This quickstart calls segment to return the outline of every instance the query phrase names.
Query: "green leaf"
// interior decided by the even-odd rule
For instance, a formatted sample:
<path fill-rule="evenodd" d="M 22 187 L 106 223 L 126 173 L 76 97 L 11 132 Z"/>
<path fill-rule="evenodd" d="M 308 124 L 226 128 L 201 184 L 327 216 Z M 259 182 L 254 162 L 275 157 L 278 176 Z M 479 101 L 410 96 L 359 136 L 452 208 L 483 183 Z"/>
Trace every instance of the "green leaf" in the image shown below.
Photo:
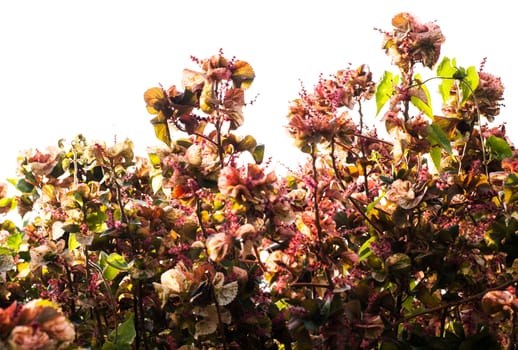
<path fill-rule="evenodd" d="M 518 197 L 518 177 L 516 174 L 512 173 L 505 179 L 504 184 L 504 199 L 507 204 L 511 204 L 510 203 L 515 201 Z"/>
<path fill-rule="evenodd" d="M 378 115 L 381 110 L 387 101 L 388 101 L 395 91 L 394 87 L 396 86 L 398 82 L 399 76 L 392 73 L 388 71 L 385 71 L 383 76 L 380 82 L 377 87 L 376 92 L 376 102 L 377 110 L 376 115 Z"/>
<path fill-rule="evenodd" d="M 433 113 L 431 107 L 426 104 L 423 100 L 415 96 L 411 96 L 411 103 L 422 112 L 426 114 L 427 116 L 431 118 L 433 117 Z"/>
<path fill-rule="evenodd" d="M 426 114 L 428 117 L 433 118 L 433 115 L 431 103 L 431 99 L 429 91 L 425 84 L 420 84 L 408 90 L 411 95 L 411 103 L 416 107 L 422 112 Z M 414 79 L 417 83 L 421 81 L 421 77 L 417 74 Z"/>
<path fill-rule="evenodd" d="M 362 244 L 358 252 L 359 257 L 359 261 L 361 261 L 369 257 L 372 253 L 371 249 L 370 248 L 371 243 L 375 241 L 376 239 L 376 237 L 372 236 L 374 237 L 369 238 L 367 241 Z"/>
<path fill-rule="evenodd" d="M 462 99 L 461 104 L 465 103 L 475 90 L 478 86 L 479 82 L 479 76 L 477 71 L 474 66 L 470 66 L 466 71 L 466 75 L 462 80 L 460 87 L 462 91 Z"/>
<path fill-rule="evenodd" d="M 11 234 L 7 239 L 7 246 L 14 251 L 18 251 L 20 246 L 22 243 L 22 234 L 20 233 L 14 233 L 16 234 Z"/>
<path fill-rule="evenodd" d="M 31 193 L 34 188 L 34 186 L 23 179 L 19 179 L 16 185 L 16 188 L 23 193 Z"/>
<path fill-rule="evenodd" d="M 444 132 L 439 126 L 435 124 L 430 124 L 432 125 L 427 125 L 426 130 L 427 130 L 428 138 L 432 145 L 437 144 L 441 146 L 449 155 L 452 155 L 452 149 L 450 141 L 447 136 Z"/>
<path fill-rule="evenodd" d="M 77 241 L 76 237 L 76 233 L 70 233 L 69 236 L 68 243 L 68 247 L 69 251 L 71 251 L 79 247 L 80 247 L 81 244 Z"/>
<path fill-rule="evenodd" d="M 117 253 L 112 253 L 106 257 L 106 263 L 115 268 L 119 270 L 128 270 L 129 266 L 127 262 L 125 261 L 124 257 Z"/>
<path fill-rule="evenodd" d="M 240 151 L 248 151 L 253 152 L 255 149 L 257 145 L 257 141 L 254 137 L 250 135 L 246 135 L 237 145 L 237 150 Z"/>
<path fill-rule="evenodd" d="M 121 271 L 125 271 L 129 270 L 129 265 L 125 261 L 123 257 L 117 253 L 112 253 L 109 255 L 101 250 L 99 257 L 99 265 L 102 270 L 103 276 L 106 280 L 114 280 Z"/>
<path fill-rule="evenodd" d="M 117 345 L 122 345 L 131 344 L 136 336 L 136 333 L 134 325 L 134 316 L 131 314 L 127 320 L 122 323 L 118 325 L 117 330 L 113 330 L 108 336 L 110 341 Z M 118 347 L 113 349 L 119 349 Z M 125 348 L 119 348 L 122 349 L 127 349 Z"/>
<path fill-rule="evenodd" d="M 492 156 L 497 160 L 501 160 L 512 157 L 513 153 L 512 149 L 507 142 L 503 139 L 492 135 L 486 140 L 486 144 L 490 151 Z"/>
<path fill-rule="evenodd" d="M 442 78 L 444 78 L 439 86 L 439 90 L 441 94 L 444 104 L 448 101 L 450 94 L 451 89 L 455 81 L 453 77 L 457 70 L 455 67 L 455 59 L 450 60 L 448 57 L 444 57 L 440 64 L 438 65 L 437 70 L 437 75 Z"/>
<path fill-rule="evenodd" d="M 434 165 L 438 172 L 439 171 L 441 170 L 441 161 L 442 155 L 441 148 L 437 145 L 433 146 L 432 146 L 430 150 L 430 156 L 434 164 Z"/>
<path fill-rule="evenodd" d="M 9 197 L 5 197 L 1 199 L 0 200 L 0 209 L 7 208 L 8 208 L 9 211 L 13 209 L 16 205 L 16 201 L 13 201 L 13 198 Z"/>
<path fill-rule="evenodd" d="M 106 221 L 108 218 L 107 216 L 102 210 L 98 209 L 98 210 L 88 213 L 86 217 L 86 222 L 88 226 L 89 229 L 96 233 L 100 233 L 106 230 L 107 226 L 106 225 Z"/>
<path fill-rule="evenodd" d="M 131 344 L 116 344 L 112 342 L 108 341 L 104 343 L 102 347 L 102 350 L 131 350 L 132 348 Z"/>
<path fill-rule="evenodd" d="M 264 144 L 258 144 L 251 153 L 256 164 L 261 164 L 264 158 L 265 146 Z"/>
<path fill-rule="evenodd" d="M 156 117 L 151 120 L 151 124 L 152 124 L 154 129 L 155 135 L 160 141 L 164 142 L 167 146 L 171 146 L 171 138 L 169 128 L 169 126 L 165 117 L 162 113 L 159 113 Z"/>

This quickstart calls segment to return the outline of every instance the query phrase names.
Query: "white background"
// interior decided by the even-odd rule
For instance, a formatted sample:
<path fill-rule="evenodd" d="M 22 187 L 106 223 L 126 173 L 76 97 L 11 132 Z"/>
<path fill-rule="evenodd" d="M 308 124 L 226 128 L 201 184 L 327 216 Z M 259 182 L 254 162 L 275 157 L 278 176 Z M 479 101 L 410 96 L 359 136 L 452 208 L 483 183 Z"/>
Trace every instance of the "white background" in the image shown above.
<path fill-rule="evenodd" d="M 157 144 L 143 98 L 143 91 L 160 83 L 165 87 L 180 83 L 183 68 L 198 69 L 189 57 L 207 58 L 222 49 L 226 56 L 248 61 L 255 69 L 256 79 L 246 98 L 251 99 L 257 96 L 256 103 L 245 110 L 245 128 L 240 133 L 251 133 L 266 146 L 267 154 L 282 163 L 292 163 L 301 156 L 284 130 L 289 101 L 297 97 L 302 83 L 310 90 L 322 72 L 325 76 L 352 65 L 369 64 L 377 82 L 386 69 L 396 72 L 381 48 L 382 36 L 374 27 L 390 31 L 392 16 L 403 11 L 412 13 L 423 22 L 437 21 L 446 39 L 441 55 L 456 58 L 459 66 L 478 66 L 484 57 L 488 58 L 485 71 L 501 77 L 506 88 L 505 105 L 497 121 L 505 121 L 513 143 L 518 139 L 516 92 L 517 88 L 516 21 L 512 2 L 498 1 L 484 2 L 452 0 L 420 1 L 416 0 L 306 1 L 186 1 L 72 1 L 17 1 L 0 2 L 0 180 L 14 175 L 17 155 L 21 149 L 38 148 L 56 144 L 61 137 L 70 140 L 80 132 L 91 140 L 101 140 L 109 144 L 129 138 L 134 141 L 137 154 L 145 156 L 145 147 Z M 376 122 L 372 114 L 369 121 Z"/>

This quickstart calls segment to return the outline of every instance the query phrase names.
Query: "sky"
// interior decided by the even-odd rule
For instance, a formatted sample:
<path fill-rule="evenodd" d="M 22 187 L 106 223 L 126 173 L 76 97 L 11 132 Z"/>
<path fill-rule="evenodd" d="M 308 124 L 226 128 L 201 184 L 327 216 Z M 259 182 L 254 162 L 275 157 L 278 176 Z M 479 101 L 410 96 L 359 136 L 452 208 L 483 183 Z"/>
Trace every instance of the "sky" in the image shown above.
<path fill-rule="evenodd" d="M 247 98 L 256 102 L 245 109 L 245 125 L 237 133 L 250 134 L 266 146 L 266 154 L 279 163 L 288 164 L 303 158 L 284 129 L 289 102 L 297 97 L 302 85 L 311 90 L 321 73 L 325 76 L 345 68 L 368 64 L 377 82 L 386 69 L 396 72 L 381 47 L 383 36 L 373 28 L 392 30 L 391 18 L 401 12 L 410 12 L 424 22 L 437 21 L 446 39 L 441 55 L 456 58 L 459 66 L 477 66 L 487 56 L 485 71 L 501 77 L 506 88 L 504 106 L 497 121 L 505 121 L 512 141 L 518 141 L 517 102 L 511 98 L 517 94 L 518 69 L 514 68 L 515 13 L 512 1 L 494 0 L 490 2 L 451 0 L 420 1 L 416 0 L 256 1 L 172 1 L 131 1 L 18 0 L 0 2 L 0 181 L 15 174 L 16 160 L 20 150 L 56 145 L 59 139 L 71 140 L 80 133 L 90 140 L 104 141 L 109 145 L 128 138 L 134 142 L 137 155 L 146 156 L 145 147 L 160 144 L 154 134 L 142 95 L 147 89 L 161 84 L 165 87 L 180 85 L 183 68 L 198 69 L 189 57 L 208 58 L 222 49 L 225 55 L 247 61 L 254 67 L 256 78 L 251 89 L 247 91 Z M 367 121 L 379 122 L 372 114 Z"/>

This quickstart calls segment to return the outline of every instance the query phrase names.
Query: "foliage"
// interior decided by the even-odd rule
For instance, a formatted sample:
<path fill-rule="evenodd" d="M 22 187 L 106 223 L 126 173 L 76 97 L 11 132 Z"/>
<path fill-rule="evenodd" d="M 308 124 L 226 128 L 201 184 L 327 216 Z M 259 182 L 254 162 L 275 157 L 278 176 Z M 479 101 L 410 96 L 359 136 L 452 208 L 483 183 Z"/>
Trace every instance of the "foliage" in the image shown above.
<path fill-rule="evenodd" d="M 503 92 L 501 80 L 481 69 L 460 67 L 454 58 L 443 57 L 439 63 L 443 36 L 437 23 L 421 23 L 408 12 L 394 16 L 392 31 L 382 31 L 384 47 L 398 71 L 384 72 L 378 84 L 366 64 L 356 69 L 348 67 L 327 78 L 322 77 L 311 92 L 304 88 L 289 107 L 287 130 L 300 150 L 308 155 L 308 162 L 280 177 L 263 158 L 264 148 L 253 136 L 236 134 L 244 121 L 245 93 L 256 77 L 252 66 L 245 61 L 225 58 L 222 52 L 203 60 L 192 58 L 199 70 L 184 69 L 181 87 L 152 87 L 143 95 L 155 134 L 163 145 L 149 148 L 148 160 L 134 155 L 131 140 L 113 143 L 89 142 L 82 136 L 43 151 L 29 151 L 19 159 L 19 172 L 12 182 L 19 194 L 8 198 L 5 184 L 0 192 L 1 227 L 0 268 L 0 335 L 3 345 L 19 349 L 74 348 L 124 349 L 441 349 L 508 348 L 516 342 L 518 259 L 518 165 L 517 154 L 506 136 L 504 125 L 490 126 L 500 109 Z M 363 118 L 370 100 L 389 137 L 385 139 Z M 67 337 L 48 330 L 47 322 L 58 319 Z M 6 215 L 15 210 L 24 218 L 20 227 Z M 15 344 L 22 329 L 33 343 Z M 436 82 L 440 100 L 431 101 L 432 84 Z M 32 314 L 35 305 L 51 311 Z"/>

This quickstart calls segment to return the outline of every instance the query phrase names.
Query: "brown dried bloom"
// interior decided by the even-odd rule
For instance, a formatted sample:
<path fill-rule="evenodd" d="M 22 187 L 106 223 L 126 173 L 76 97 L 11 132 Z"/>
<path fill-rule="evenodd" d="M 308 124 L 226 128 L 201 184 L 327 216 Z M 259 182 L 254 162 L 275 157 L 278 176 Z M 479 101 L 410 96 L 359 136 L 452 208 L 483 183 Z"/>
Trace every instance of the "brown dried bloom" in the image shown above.
<path fill-rule="evenodd" d="M 475 102 L 477 103 L 480 114 L 486 117 L 490 121 L 492 121 L 496 115 L 500 114 L 500 103 L 503 99 L 504 87 L 501 81 L 501 78 L 485 72 L 479 72 L 479 83 L 474 93 Z"/>
<path fill-rule="evenodd" d="M 402 71 L 406 71 L 416 63 L 421 62 L 425 67 L 432 68 L 437 62 L 440 56 L 440 49 L 445 40 L 439 26 L 434 23 L 420 23 L 417 18 L 408 13 L 401 13 L 393 17 L 392 22 L 394 29 L 392 33 L 386 33 L 383 47 L 386 51 L 388 55 L 392 57 L 393 61 Z"/>
<path fill-rule="evenodd" d="M 402 203 L 406 201 L 410 201 L 415 198 L 415 194 L 410 181 L 398 179 L 392 183 L 388 192 L 386 193 L 385 198 L 389 201 L 398 204 Z"/>

